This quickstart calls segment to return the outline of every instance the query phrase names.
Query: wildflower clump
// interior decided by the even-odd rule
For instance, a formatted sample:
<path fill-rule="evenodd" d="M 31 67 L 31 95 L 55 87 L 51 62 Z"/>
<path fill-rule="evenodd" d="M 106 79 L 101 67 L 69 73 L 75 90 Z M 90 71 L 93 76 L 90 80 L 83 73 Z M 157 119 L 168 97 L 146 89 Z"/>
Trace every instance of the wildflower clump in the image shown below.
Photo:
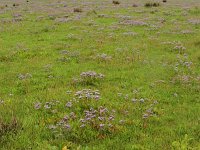
<path fill-rule="evenodd" d="M 103 79 L 105 76 L 105 75 L 101 73 L 97 73 L 94 71 L 89 71 L 85 72 L 82 72 L 80 75 L 80 81 L 83 83 L 88 84 L 92 84 L 98 81 Z"/>
<path fill-rule="evenodd" d="M 79 91 L 75 92 L 72 99 L 66 103 L 60 101 L 54 100 L 47 102 L 41 103 L 43 102 L 38 102 L 34 103 L 34 109 L 40 112 L 45 112 L 50 115 L 43 117 L 41 115 L 41 120 L 38 122 L 45 122 L 45 126 L 50 132 L 53 136 L 58 137 L 62 136 L 68 139 L 77 139 L 80 135 L 80 134 L 84 133 L 84 137 L 80 140 L 89 140 L 89 137 L 95 138 L 95 137 L 107 135 L 112 133 L 118 130 L 119 126 L 123 125 L 117 116 L 115 109 L 110 109 L 105 106 L 97 105 L 99 104 L 95 102 L 100 99 L 100 94 L 99 90 L 84 89 Z M 79 136 L 75 136 L 77 133 Z M 96 105 L 92 105 L 92 103 L 95 104 Z"/>
<path fill-rule="evenodd" d="M 91 100 L 91 99 L 95 100 L 99 100 L 100 98 L 100 94 L 99 90 L 84 89 L 79 91 L 78 90 L 75 94 L 75 98 L 76 97 L 81 100 L 86 99 L 87 100 Z"/>

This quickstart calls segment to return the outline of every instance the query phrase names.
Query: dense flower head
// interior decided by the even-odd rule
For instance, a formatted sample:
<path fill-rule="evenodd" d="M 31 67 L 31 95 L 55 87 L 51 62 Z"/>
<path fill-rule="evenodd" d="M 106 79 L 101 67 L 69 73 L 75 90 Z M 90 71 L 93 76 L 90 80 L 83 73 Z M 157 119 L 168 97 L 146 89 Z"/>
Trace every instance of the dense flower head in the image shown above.
<path fill-rule="evenodd" d="M 30 78 L 32 78 L 32 75 L 29 73 L 25 73 L 27 74 L 18 74 L 17 78 L 18 76 L 18 79 L 23 80 Z"/>
<path fill-rule="evenodd" d="M 81 78 L 86 79 L 101 79 L 105 77 L 106 76 L 100 73 L 96 73 L 95 71 L 86 71 L 88 72 L 83 72 L 80 74 Z"/>
<path fill-rule="evenodd" d="M 111 60 L 112 58 L 113 57 L 106 55 L 108 54 L 102 53 L 104 54 L 99 54 L 98 53 L 97 58 L 104 61 Z"/>
<path fill-rule="evenodd" d="M 79 99 L 90 99 L 99 100 L 100 99 L 100 95 L 99 90 L 84 89 L 80 91 L 78 91 L 75 93 L 75 97 L 77 97 Z"/>
<path fill-rule="evenodd" d="M 68 124 L 66 124 L 63 126 L 67 129 L 70 129 L 72 127 Z"/>
<path fill-rule="evenodd" d="M 142 118 L 145 119 L 147 119 L 149 116 L 149 114 L 145 114 L 147 113 L 143 114 Z"/>
<path fill-rule="evenodd" d="M 71 108 L 72 106 L 72 102 L 70 101 L 71 102 L 67 102 L 66 107 Z"/>
<path fill-rule="evenodd" d="M 80 127 L 82 128 L 86 126 L 91 126 L 91 125 L 93 126 L 94 124 L 98 125 L 98 129 L 103 129 L 105 126 L 109 128 L 109 127 L 113 127 L 113 125 L 111 126 L 109 126 L 114 119 L 115 117 L 113 113 L 112 114 L 112 110 L 111 113 L 110 113 L 107 108 L 106 108 L 102 106 L 101 105 L 98 109 L 90 108 L 89 110 L 85 110 L 84 112 L 84 116 L 78 121 L 82 124 L 81 125 Z"/>
<path fill-rule="evenodd" d="M 36 109 L 40 109 L 41 108 L 41 104 L 42 103 L 39 102 L 35 103 L 34 108 Z"/>
<path fill-rule="evenodd" d="M 58 127 L 54 125 L 49 125 L 48 128 L 52 130 L 56 129 Z"/>
<path fill-rule="evenodd" d="M 51 100 L 53 101 L 46 102 L 43 104 L 40 102 L 38 102 L 34 103 L 34 108 L 37 109 L 37 110 L 42 108 L 42 105 L 44 109 L 50 110 L 51 109 L 53 113 L 56 113 L 58 111 L 56 109 L 52 110 L 52 108 L 60 103 L 60 101 L 56 100 Z"/>
<path fill-rule="evenodd" d="M 4 102 L 4 101 L 0 99 L 0 105 L 5 103 Z"/>

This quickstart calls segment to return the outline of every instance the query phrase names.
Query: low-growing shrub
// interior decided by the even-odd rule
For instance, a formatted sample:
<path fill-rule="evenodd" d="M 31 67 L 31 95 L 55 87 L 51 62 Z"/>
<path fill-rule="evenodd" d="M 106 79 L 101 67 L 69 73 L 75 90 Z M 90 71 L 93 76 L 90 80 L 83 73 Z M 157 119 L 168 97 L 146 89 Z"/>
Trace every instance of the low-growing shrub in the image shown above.
<path fill-rule="evenodd" d="M 16 7 L 20 5 L 16 3 L 15 3 L 14 2 L 13 7 Z"/>
<path fill-rule="evenodd" d="M 160 6 L 160 3 L 156 2 L 147 2 L 146 4 L 145 2 L 145 7 L 156 7 Z"/>
<path fill-rule="evenodd" d="M 82 9 L 81 8 L 74 8 L 74 12 L 80 12 L 78 13 L 82 12 Z"/>
<path fill-rule="evenodd" d="M 138 5 L 137 4 L 133 4 L 132 7 L 138 7 Z"/>
<path fill-rule="evenodd" d="M 117 5 L 121 4 L 119 3 L 121 2 L 117 1 L 114 0 L 113 3 L 113 4 Z"/>

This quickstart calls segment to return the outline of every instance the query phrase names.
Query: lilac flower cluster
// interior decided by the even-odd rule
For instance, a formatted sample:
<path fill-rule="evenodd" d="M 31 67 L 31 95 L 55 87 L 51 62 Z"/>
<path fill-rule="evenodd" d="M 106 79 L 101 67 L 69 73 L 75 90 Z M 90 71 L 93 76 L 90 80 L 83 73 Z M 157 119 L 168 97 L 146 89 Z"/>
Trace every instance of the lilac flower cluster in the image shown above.
<path fill-rule="evenodd" d="M 182 47 L 184 50 L 184 47 L 182 43 L 183 42 L 177 41 L 166 41 L 161 43 L 165 45 L 170 45 L 174 46 L 174 49 L 176 49 L 180 47 Z"/>
<path fill-rule="evenodd" d="M 193 77 L 190 77 L 191 73 L 191 69 L 193 64 L 193 62 L 188 59 L 188 55 L 186 54 L 183 55 L 185 56 L 180 55 L 179 54 L 177 59 L 179 60 L 174 64 L 174 69 L 176 73 L 178 73 L 178 75 L 176 75 L 173 79 L 173 81 L 177 80 L 182 81 L 184 81 L 184 77 L 185 79 L 188 78 L 188 79 Z"/>
<path fill-rule="evenodd" d="M 150 117 L 154 116 L 155 114 L 153 110 L 153 107 L 157 104 L 159 103 L 155 100 L 153 103 L 153 104 L 150 105 L 150 109 L 149 107 L 143 114 L 142 118 L 144 119 L 148 119 Z"/>
<path fill-rule="evenodd" d="M 108 61 L 112 59 L 112 57 L 107 55 L 108 54 L 103 54 L 105 53 L 102 54 L 98 54 L 97 57 L 99 60 Z"/>
<path fill-rule="evenodd" d="M 57 122 L 56 127 L 59 127 L 63 129 L 69 129 L 67 130 L 71 129 L 70 121 L 72 121 L 76 119 L 76 114 L 73 112 L 72 111 L 69 115 L 65 115 L 61 120 Z"/>
<path fill-rule="evenodd" d="M 176 45 L 174 48 L 174 50 L 178 50 L 180 52 L 178 53 L 183 53 L 186 49 L 183 45 Z"/>
<path fill-rule="evenodd" d="M 76 58 L 80 56 L 80 52 L 76 50 L 74 51 L 63 50 L 61 51 L 60 52 L 61 55 L 66 55 L 71 58 Z"/>
<path fill-rule="evenodd" d="M 61 17 L 60 18 L 56 18 L 55 21 L 57 23 L 65 23 L 71 21 L 73 19 Z"/>
<path fill-rule="evenodd" d="M 173 49 L 174 50 L 178 51 L 181 55 L 182 54 L 185 53 L 186 49 L 186 47 L 184 47 L 182 43 L 179 41 L 174 41 L 170 42 L 162 42 L 162 44 L 165 44 L 174 46 Z"/>
<path fill-rule="evenodd" d="M 133 98 L 130 100 L 134 103 L 138 102 L 143 103 L 148 99 L 141 98 L 139 99 Z"/>
<path fill-rule="evenodd" d="M 183 55 L 177 55 L 177 61 L 174 65 L 174 69 L 177 74 L 172 78 L 172 83 L 178 82 L 181 83 L 189 83 L 198 81 L 198 78 L 195 77 L 192 71 L 193 62 L 189 60 L 188 56 L 186 53 Z"/>
<path fill-rule="evenodd" d="M 73 91 L 68 91 L 70 90 L 66 91 L 66 94 L 70 95 L 72 92 Z"/>
<path fill-rule="evenodd" d="M 66 107 L 71 108 L 72 106 L 72 102 L 70 100 L 68 103 L 67 101 Z"/>
<path fill-rule="evenodd" d="M 182 29 L 181 34 L 193 34 L 194 32 L 190 30 L 183 30 Z"/>
<path fill-rule="evenodd" d="M 78 51 L 73 51 L 65 50 L 61 50 L 60 53 L 61 57 L 57 60 L 63 62 L 69 62 L 69 61 L 74 59 L 78 59 L 78 58 L 80 54 Z"/>
<path fill-rule="evenodd" d="M 86 72 L 82 72 L 80 75 L 82 79 L 101 79 L 105 77 L 106 76 L 100 73 L 96 73 L 95 71 L 88 71 Z"/>
<path fill-rule="evenodd" d="M 61 55 L 65 55 L 69 54 L 69 51 L 68 50 L 62 50 L 59 52 Z"/>
<path fill-rule="evenodd" d="M 136 36 L 138 34 L 134 32 L 124 32 L 123 35 L 128 36 Z"/>
<path fill-rule="evenodd" d="M 195 78 L 190 75 L 186 75 L 182 74 L 184 75 L 178 75 L 173 78 L 172 81 L 174 84 L 176 81 L 186 84 L 191 83 L 191 82 L 196 80 L 196 78 Z"/>
<path fill-rule="evenodd" d="M 144 103 L 144 102 L 149 100 L 146 98 L 133 98 L 132 97 L 131 102 L 135 103 L 139 102 L 140 103 Z M 130 98 L 129 94 L 118 93 L 118 96 L 121 97 L 126 100 L 130 100 Z M 134 90 L 133 93 L 136 94 L 139 92 L 136 90 Z"/>
<path fill-rule="evenodd" d="M 124 98 L 126 101 L 129 97 L 129 95 L 127 94 L 123 95 L 123 93 L 118 93 L 118 96 Z"/>
<path fill-rule="evenodd" d="M 71 59 L 67 57 L 64 57 L 64 56 L 60 58 L 59 57 L 58 61 L 65 62 L 69 62 Z"/>
<path fill-rule="evenodd" d="M 94 128 L 99 130 L 103 130 L 107 128 L 108 129 L 112 127 L 113 127 L 113 122 L 115 118 L 114 112 L 113 110 L 111 114 L 110 111 L 106 108 L 102 106 L 101 105 L 98 109 L 90 108 L 89 110 L 85 110 L 84 113 L 85 113 L 83 118 L 80 119 L 80 123 L 81 123 L 80 127 L 83 128 L 87 126 L 90 126 Z"/>
<path fill-rule="evenodd" d="M 146 110 L 142 117 L 143 119 L 147 119 L 149 117 L 153 115 L 153 110 L 154 109 L 150 108 Z"/>
<path fill-rule="evenodd" d="M 52 110 L 53 112 L 55 111 L 51 109 L 54 107 L 52 106 L 55 106 L 61 102 L 57 100 L 53 100 L 49 102 L 47 102 L 44 104 L 40 103 L 42 102 L 37 102 L 34 104 L 34 108 L 37 110 L 41 109 L 42 107 L 47 110 Z"/>
<path fill-rule="evenodd" d="M 25 73 L 27 74 L 18 74 L 17 78 L 18 76 L 18 79 L 23 80 L 30 78 L 32 78 L 32 75 L 29 73 Z"/>
<path fill-rule="evenodd" d="M 182 58 L 178 57 L 178 63 L 177 61 L 176 66 L 180 66 L 185 67 L 188 69 L 190 69 L 193 63 L 192 61 L 188 60 L 188 57 L 185 53 L 184 58 Z"/>
<path fill-rule="evenodd" d="M 100 94 L 99 90 L 84 89 L 80 91 L 78 91 L 75 93 L 75 97 L 77 97 L 79 99 L 84 99 L 91 100 L 89 99 L 99 100 L 100 98 Z"/>
<path fill-rule="evenodd" d="M 48 65 L 43 66 L 45 72 L 50 72 L 52 68 L 52 65 L 50 64 L 46 64 Z"/>
<path fill-rule="evenodd" d="M 70 121 L 75 119 L 76 117 L 75 113 L 73 112 L 72 112 L 68 115 L 66 115 L 58 121 L 55 125 L 53 124 L 49 125 L 48 127 L 50 130 L 55 131 L 56 129 L 60 130 L 61 129 L 68 130 L 68 132 L 71 128 Z"/>
<path fill-rule="evenodd" d="M 53 100 L 49 102 L 46 102 L 44 105 L 45 110 L 46 109 L 51 109 L 55 106 L 61 102 L 57 100 Z"/>
<path fill-rule="evenodd" d="M 95 106 L 89 105 L 92 103 L 86 103 L 87 105 L 88 106 L 83 105 L 82 109 L 77 109 L 73 106 L 78 104 L 79 106 L 83 103 L 80 102 L 85 102 L 81 100 L 99 100 L 100 98 L 100 94 L 99 90 L 85 89 L 84 89 L 74 93 L 74 96 L 72 100 L 68 101 L 65 105 L 68 109 L 65 109 L 65 111 L 70 111 L 60 119 L 50 119 L 52 123 L 48 123 L 48 127 L 54 134 L 63 135 L 67 132 L 69 133 L 75 130 L 83 130 L 85 131 L 89 129 L 98 131 L 99 132 L 110 131 L 112 132 L 116 130 L 119 125 L 124 125 L 126 121 L 118 118 L 116 118 L 116 111 L 112 110 L 108 110 L 105 106 L 101 106 L 96 108 L 93 107 Z M 56 115 L 58 115 L 58 111 L 55 106 L 60 103 L 60 101 L 54 100 L 44 103 L 36 102 L 34 107 L 38 110 L 43 109 L 47 111 L 48 112 L 56 112 L 57 114 Z M 150 117 L 155 115 L 154 108 L 158 101 L 154 101 L 147 110 L 143 113 L 142 118 L 146 120 Z M 148 104 L 149 100 L 146 98 L 133 98 L 131 101 L 134 103 L 144 104 Z M 130 96 L 131 95 L 120 93 L 118 93 L 118 97 L 119 96 L 126 100 L 130 101 Z M 126 110 L 122 110 L 123 115 L 127 116 L 129 115 L 129 111 L 127 108 Z M 67 91 L 67 94 L 71 94 L 73 92 L 71 91 Z M 139 91 L 135 91 L 134 94 L 135 94 Z M 55 117 L 55 115 L 51 116 Z"/>
<path fill-rule="evenodd" d="M 73 34 L 68 34 L 66 37 L 67 40 L 80 40 L 80 39 L 77 35 Z"/>
<path fill-rule="evenodd" d="M 120 24 L 125 25 L 139 26 L 145 26 L 149 25 L 145 22 L 137 20 L 123 20 L 125 21 L 121 21 Z"/>
<path fill-rule="evenodd" d="M 188 20 L 189 22 L 190 23 L 194 25 L 199 25 L 200 23 L 200 19 L 192 19 Z"/>
<path fill-rule="evenodd" d="M 4 104 L 4 100 L 0 99 L 0 105 L 3 105 Z"/>
<path fill-rule="evenodd" d="M 49 125 L 48 127 L 52 132 L 65 131 L 72 131 L 72 129 L 85 129 L 88 127 L 89 127 L 95 130 L 110 130 L 117 124 L 114 122 L 115 118 L 115 111 L 110 111 L 106 108 L 102 106 L 96 109 L 92 108 L 88 109 L 90 110 L 85 110 L 82 115 L 82 118 L 77 117 L 77 116 L 74 112 L 70 112 L 70 113 L 66 115 L 58 121 L 53 124 Z M 124 120 L 120 120 L 122 121 L 119 121 L 122 125 L 123 121 Z M 76 122 L 78 123 L 75 123 Z"/>
<path fill-rule="evenodd" d="M 20 14 L 14 14 L 13 17 L 12 21 L 14 22 L 18 22 L 23 20 L 23 16 Z"/>
<path fill-rule="evenodd" d="M 34 108 L 38 110 L 39 109 L 40 109 L 42 104 L 39 102 L 38 102 L 34 104 Z"/>

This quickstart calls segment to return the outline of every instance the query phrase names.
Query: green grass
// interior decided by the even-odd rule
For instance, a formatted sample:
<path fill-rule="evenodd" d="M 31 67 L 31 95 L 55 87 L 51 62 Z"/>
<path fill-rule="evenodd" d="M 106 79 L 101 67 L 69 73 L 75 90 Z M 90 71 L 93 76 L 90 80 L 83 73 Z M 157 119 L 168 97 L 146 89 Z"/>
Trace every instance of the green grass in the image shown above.
<path fill-rule="evenodd" d="M 83 6 L 83 13 L 68 12 L 71 22 L 59 23 L 49 17 L 53 12 L 49 11 L 45 12 L 42 7 L 46 8 L 45 2 L 41 2 L 39 11 L 34 7 L 29 7 L 22 3 L 17 8 L 0 12 L 0 122 L 0 149 L 5 150 L 25 149 L 44 150 L 59 150 L 66 146 L 68 149 L 99 150 L 105 149 L 122 150 L 137 150 L 148 149 L 152 150 L 169 149 L 181 150 L 192 149 L 196 150 L 200 148 L 199 122 L 200 110 L 200 51 L 200 34 L 199 25 L 192 24 L 187 20 L 200 18 L 200 10 L 198 6 L 190 4 L 187 9 L 170 2 L 155 8 L 144 8 L 145 1 L 138 2 L 140 7 L 132 8 L 132 2 L 123 2 L 130 5 L 127 10 L 122 4 L 114 6 L 106 1 L 108 7 L 101 8 L 99 3 L 94 0 L 94 4 L 98 6 L 97 13 L 86 13 L 91 11 Z M 101 106 L 106 107 L 109 111 L 107 115 L 112 115 L 115 109 L 113 127 L 100 129 L 101 121 L 96 120 L 85 128 L 81 128 L 79 119 L 84 117 L 84 110 L 91 108 L 98 110 Z M 74 102 L 74 93 L 83 89 L 99 90 L 101 97 L 98 101 L 93 100 L 89 101 L 85 99 L 78 102 Z M 71 128 L 68 130 L 57 126 L 56 132 L 49 129 L 49 125 L 56 125 L 65 115 L 69 115 L 72 111 L 76 114 L 76 118 L 69 121 Z M 104 79 L 81 79 L 80 74 L 91 70 L 105 75 Z M 118 24 L 126 18 L 147 23 L 147 26 Z M 60 102 L 50 109 L 44 109 L 44 103 L 56 100 Z M 23 20 L 18 22 L 12 21 L 12 14 L 22 13 Z M 144 119 L 143 116 L 149 108 L 152 108 L 150 117 Z M 132 98 L 139 99 L 145 99 L 144 103 L 140 102 L 132 103 Z M 38 110 L 33 107 L 38 102 L 42 103 L 42 107 Z M 179 45 L 187 49 L 183 51 L 174 48 Z M 72 100 L 72 107 L 68 108 L 64 105 Z M 58 17 L 62 17 L 64 13 L 54 12 Z M 32 1 L 30 5 L 39 4 L 38 0 Z M 33 12 L 24 12 L 25 7 Z M 62 54 L 62 50 L 67 50 L 68 54 Z M 38 20 L 38 16 L 43 16 L 43 20 Z M 105 14 L 105 17 L 99 17 L 98 14 Z M 88 8 L 95 9 L 89 3 Z M 19 78 L 20 73 L 25 79 Z M 68 7 L 76 4 L 69 3 Z M 11 21 L 6 22 L 2 19 L 7 19 Z M 82 19 L 75 19 L 80 15 Z M 69 90 L 72 94 L 66 94 Z M 104 53 L 106 57 L 100 56 Z M 76 83 L 73 78 L 78 79 Z M 188 31 L 184 35 L 183 31 Z M 159 102 L 154 105 L 155 101 Z"/>

